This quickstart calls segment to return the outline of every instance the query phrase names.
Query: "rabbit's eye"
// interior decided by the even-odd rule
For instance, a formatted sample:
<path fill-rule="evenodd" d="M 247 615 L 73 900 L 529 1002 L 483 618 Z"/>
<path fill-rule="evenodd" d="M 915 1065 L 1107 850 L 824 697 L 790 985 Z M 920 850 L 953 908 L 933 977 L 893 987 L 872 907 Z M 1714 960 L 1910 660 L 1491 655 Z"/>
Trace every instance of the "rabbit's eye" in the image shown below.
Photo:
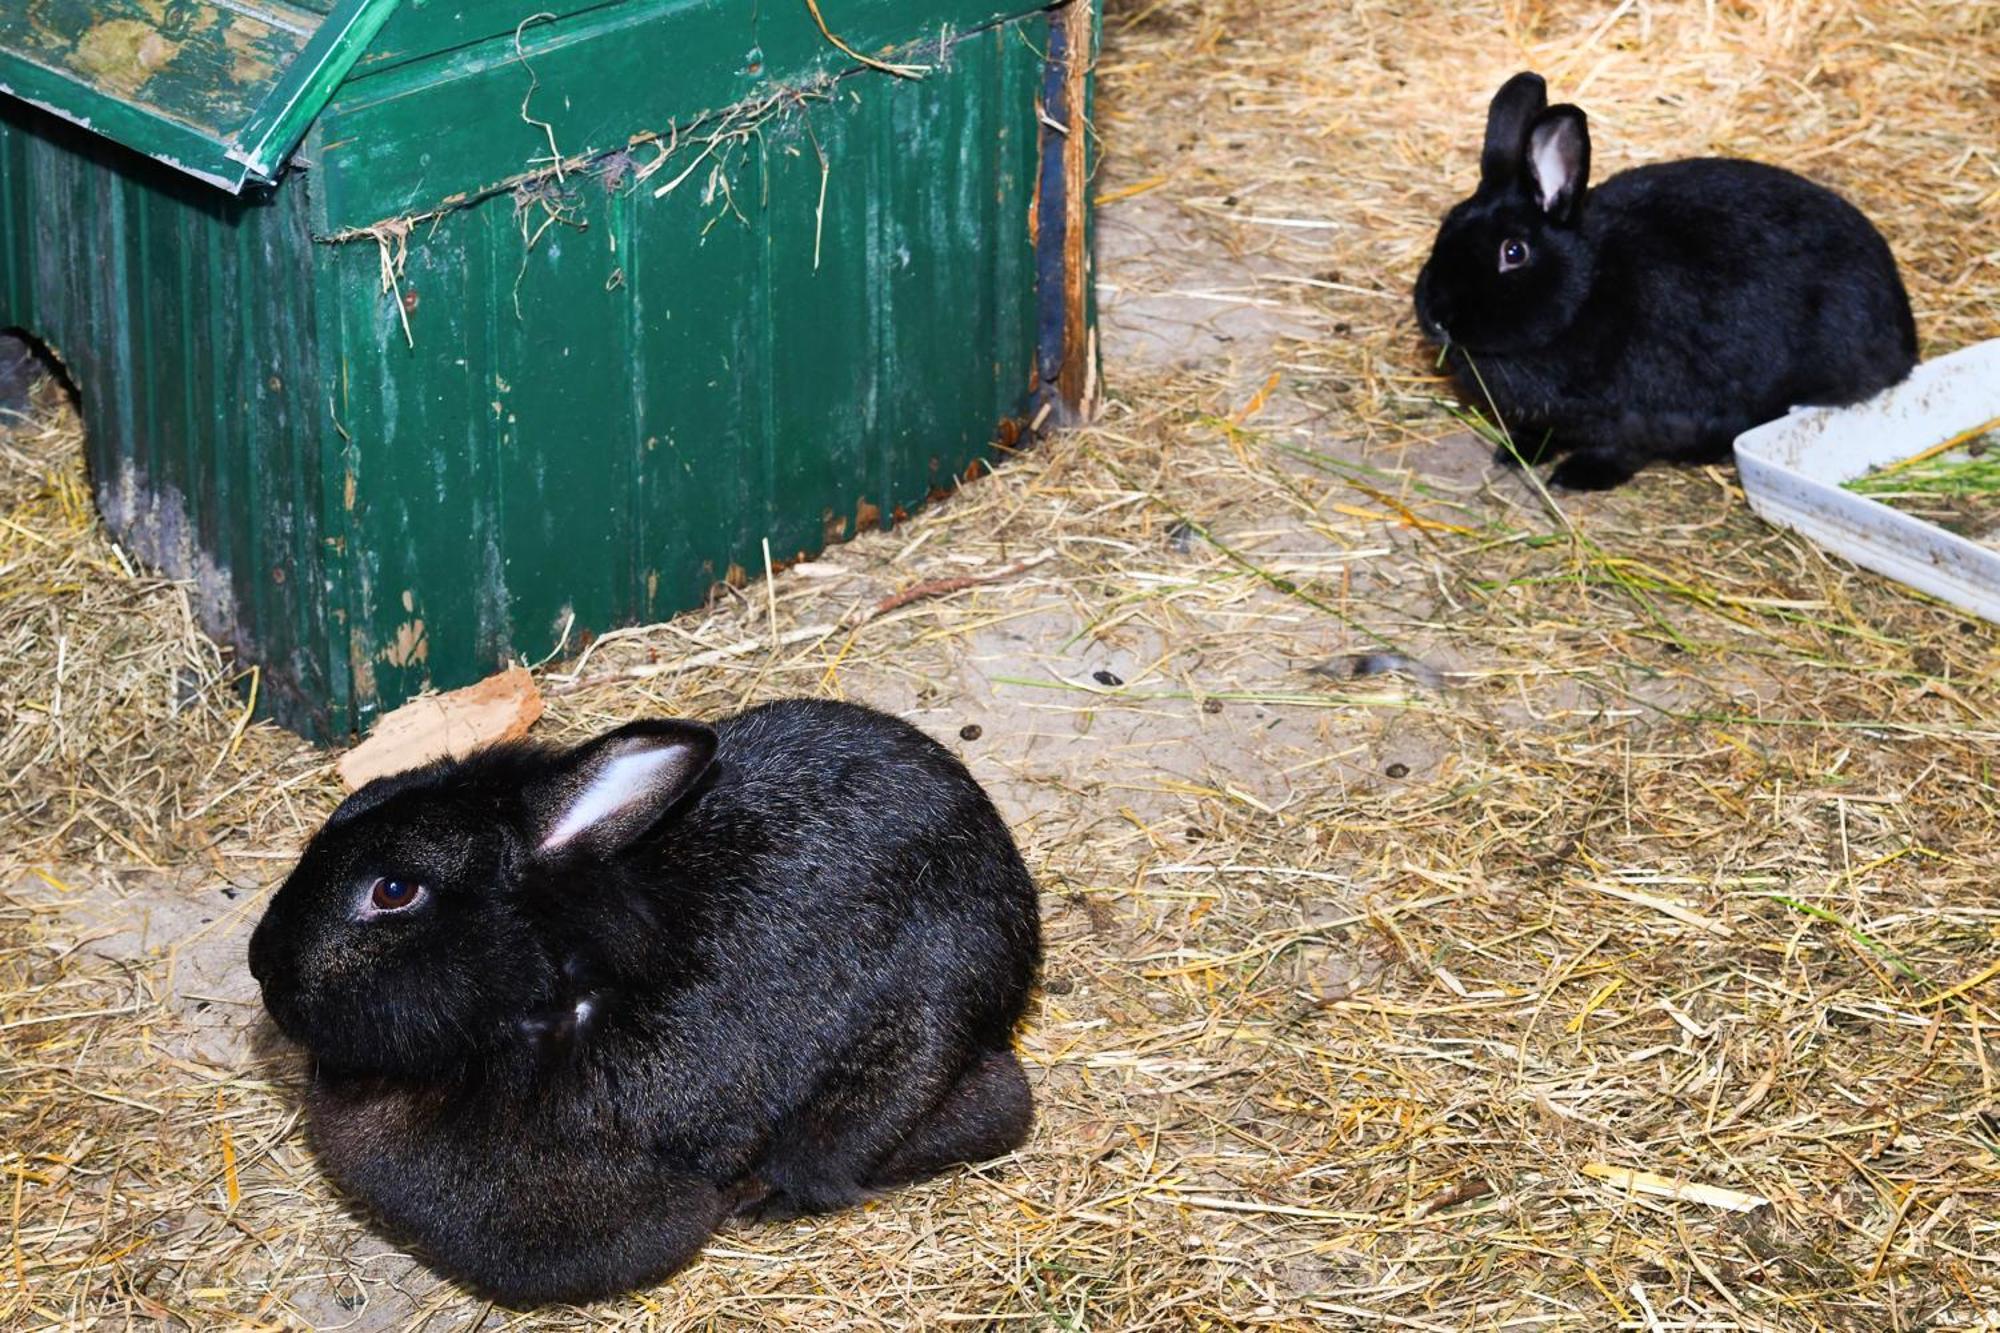
<path fill-rule="evenodd" d="M 1499 271 L 1505 272 L 1520 268 L 1528 262 L 1531 250 L 1526 242 L 1517 238 L 1505 239 L 1500 247 L 1499 262 Z"/>
<path fill-rule="evenodd" d="M 375 880 L 370 893 L 371 906 L 380 911 L 394 911 L 408 908 L 420 899 L 423 893 L 423 886 L 417 882 L 384 877 Z"/>

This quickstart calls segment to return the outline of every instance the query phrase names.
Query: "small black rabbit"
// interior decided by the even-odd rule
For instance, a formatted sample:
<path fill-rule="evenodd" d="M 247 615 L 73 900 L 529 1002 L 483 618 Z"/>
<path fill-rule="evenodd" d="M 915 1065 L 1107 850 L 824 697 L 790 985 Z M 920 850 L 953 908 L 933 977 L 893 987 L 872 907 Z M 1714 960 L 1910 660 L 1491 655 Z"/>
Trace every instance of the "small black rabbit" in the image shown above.
<path fill-rule="evenodd" d="M 592 1299 L 660 1280 L 684 1265 L 733 1212 L 817 1213 L 1021 1144 L 1032 1121 L 1030 1089 L 1010 1045 L 1040 959 L 1037 891 L 1008 831 L 985 792 L 952 754 L 907 723 L 855 705 L 793 699 L 756 708 L 709 727 L 686 721 L 637 721 L 568 751 L 515 743 L 370 783 L 340 806 L 312 839 L 253 934 L 248 959 L 276 1024 L 315 1057 L 307 1105 L 311 1141 L 328 1173 L 452 1274 L 513 1305 Z"/>
<path fill-rule="evenodd" d="M 1829 190 L 1775 167 L 1734 159 L 1689 159 L 1626 170 L 1586 193 L 1590 148 L 1585 113 L 1571 105 L 1547 106 L 1543 78 L 1526 72 L 1509 79 L 1491 102 L 1477 192 L 1448 212 L 1416 284 L 1415 305 L 1424 332 L 1443 345 L 1461 394 L 1476 407 L 1493 407 L 1524 454 L 1567 453 L 1551 481 L 1577 490 L 1615 487 L 1650 461 L 1703 462 L 1726 458 L 1736 435 L 1797 405 L 1841 405 L 1859 401 L 1904 378 L 1916 359 L 1916 333 L 1906 294 L 1887 243 L 1859 211 Z"/>

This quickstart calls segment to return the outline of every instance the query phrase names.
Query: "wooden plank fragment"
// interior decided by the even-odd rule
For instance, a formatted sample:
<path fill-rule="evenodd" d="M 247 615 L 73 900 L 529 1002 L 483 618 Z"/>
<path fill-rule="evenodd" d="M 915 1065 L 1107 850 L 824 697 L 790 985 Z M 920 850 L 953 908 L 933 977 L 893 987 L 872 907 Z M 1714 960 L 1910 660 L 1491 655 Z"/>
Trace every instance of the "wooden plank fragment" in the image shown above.
<path fill-rule="evenodd" d="M 345 787 L 352 792 L 374 779 L 404 771 L 442 757 L 459 758 L 486 745 L 522 737 L 543 712 L 543 698 L 530 672 L 518 665 L 463 689 L 419 697 L 382 717 L 367 739 L 346 753 L 337 763 L 337 771 Z"/>

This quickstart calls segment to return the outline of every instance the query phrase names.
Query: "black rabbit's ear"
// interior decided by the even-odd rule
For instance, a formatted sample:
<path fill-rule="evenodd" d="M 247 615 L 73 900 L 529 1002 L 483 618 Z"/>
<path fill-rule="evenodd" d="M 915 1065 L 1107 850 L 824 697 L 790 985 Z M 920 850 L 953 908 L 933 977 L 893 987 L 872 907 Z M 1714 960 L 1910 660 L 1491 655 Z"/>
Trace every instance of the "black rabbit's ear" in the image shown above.
<path fill-rule="evenodd" d="M 714 758 L 717 741 L 713 731 L 697 723 L 675 720 L 632 723 L 578 747 L 562 760 L 560 769 L 531 792 L 531 807 L 538 813 L 537 852 L 544 856 L 610 855 L 643 834 L 700 779 Z"/>
<path fill-rule="evenodd" d="M 1542 77 L 1532 72 L 1524 72 L 1511 77 L 1495 95 L 1490 105 L 1485 138 L 1481 159 L 1482 184 L 1502 185 L 1517 177 L 1522 169 L 1530 128 L 1546 105 L 1546 86 Z"/>
<path fill-rule="evenodd" d="M 1563 225 L 1573 221 L 1584 196 L 1589 170 L 1590 147 L 1586 116 L 1582 110 L 1572 105 L 1560 105 L 1544 111 L 1536 120 L 1528 138 L 1528 168 L 1539 204 L 1552 221 Z"/>

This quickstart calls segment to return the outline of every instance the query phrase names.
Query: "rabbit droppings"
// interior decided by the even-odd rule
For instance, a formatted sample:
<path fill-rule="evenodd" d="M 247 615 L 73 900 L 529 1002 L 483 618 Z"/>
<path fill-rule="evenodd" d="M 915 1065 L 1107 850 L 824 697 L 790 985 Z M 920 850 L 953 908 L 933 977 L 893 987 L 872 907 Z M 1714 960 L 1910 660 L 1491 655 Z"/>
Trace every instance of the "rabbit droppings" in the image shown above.
<path fill-rule="evenodd" d="M 515 742 L 370 783 L 341 805 L 312 839 L 252 936 L 248 960 L 277 1026 L 311 1053 L 308 1135 L 327 1173 L 446 1271 L 510 1305 L 593 1299 L 661 1280 L 688 1262 L 729 1215 L 821 1212 L 1021 1144 L 1032 1120 L 1030 1088 L 1010 1045 L 1040 961 L 1037 891 L 1007 828 L 984 791 L 954 755 L 907 723 L 855 705 L 793 699 L 758 707 L 709 727 L 686 721 L 638 721 L 566 751 Z"/>
<path fill-rule="evenodd" d="M 1542 77 L 1526 72 L 1509 80 L 1491 101 L 1477 191 L 1447 213 L 1415 287 L 1415 306 L 1424 333 L 1444 347 L 1454 380 L 1469 403 L 1495 409 L 1524 454 L 1567 453 L 1551 480 L 1574 490 L 1617 486 L 1650 461 L 1703 462 L 1726 458 L 1736 435 L 1797 405 L 1853 404 L 1904 378 L 1916 360 L 1916 335 L 1908 300 L 1888 244 L 1860 212 L 1831 191 L 1778 168 L 1733 158 L 1684 160 L 1623 170 L 1587 192 L 1590 149 L 1586 116 L 1573 105 L 1548 106 Z"/>

